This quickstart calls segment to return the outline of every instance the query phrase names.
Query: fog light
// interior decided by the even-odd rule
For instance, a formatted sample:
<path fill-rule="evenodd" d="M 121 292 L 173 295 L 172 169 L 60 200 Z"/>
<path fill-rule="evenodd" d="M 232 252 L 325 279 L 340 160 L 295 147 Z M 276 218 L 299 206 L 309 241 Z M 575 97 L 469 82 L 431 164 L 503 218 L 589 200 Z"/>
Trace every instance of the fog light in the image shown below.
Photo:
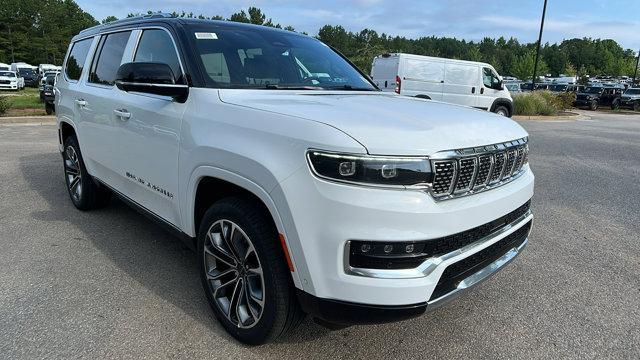
<path fill-rule="evenodd" d="M 392 178 L 396 177 L 397 173 L 397 171 L 396 166 L 392 164 L 390 165 L 384 164 L 386 165 L 382 165 L 381 169 L 382 177 L 386 179 Z"/>

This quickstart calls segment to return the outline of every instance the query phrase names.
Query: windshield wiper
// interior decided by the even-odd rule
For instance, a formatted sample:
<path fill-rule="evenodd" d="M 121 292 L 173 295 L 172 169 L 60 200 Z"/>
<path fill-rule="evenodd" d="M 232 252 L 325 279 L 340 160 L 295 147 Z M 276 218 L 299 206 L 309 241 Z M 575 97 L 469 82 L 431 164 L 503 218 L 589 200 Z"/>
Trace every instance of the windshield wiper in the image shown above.
<path fill-rule="evenodd" d="M 293 86 L 273 84 L 265 84 L 265 88 L 267 89 L 284 90 L 319 90 L 323 89 L 321 87 L 313 86 Z"/>
<path fill-rule="evenodd" d="M 362 87 L 355 87 L 351 85 L 346 84 L 344 85 L 329 87 L 324 87 L 325 89 L 332 90 L 338 90 L 357 91 L 376 91 L 375 89 Z"/>

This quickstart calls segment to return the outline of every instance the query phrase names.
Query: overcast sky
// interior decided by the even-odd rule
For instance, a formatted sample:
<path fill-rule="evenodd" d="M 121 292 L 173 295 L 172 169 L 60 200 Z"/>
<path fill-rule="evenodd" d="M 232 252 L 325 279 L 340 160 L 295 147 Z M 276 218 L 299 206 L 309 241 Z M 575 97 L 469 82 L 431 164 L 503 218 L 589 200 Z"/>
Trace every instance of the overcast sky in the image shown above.
<path fill-rule="evenodd" d="M 431 35 L 453 37 L 476 41 L 486 37 L 512 36 L 523 42 L 534 42 L 537 38 L 543 0 L 349 0 L 345 1 L 333 0 L 255 0 L 251 1 L 237 0 L 76 0 L 80 6 L 100 21 L 110 14 L 122 19 L 128 13 L 152 11 L 184 11 L 207 16 L 220 15 L 226 18 L 236 11 L 252 6 L 258 7 L 276 23 L 293 26 L 296 30 L 315 35 L 320 27 L 326 24 L 341 25 L 352 32 L 368 28 L 391 35 L 400 35 L 412 38 Z M 624 47 L 637 51 L 640 47 L 640 0 L 548 0 L 547 14 L 543 42 L 559 42 L 566 38 L 585 37 L 614 39 Z"/>

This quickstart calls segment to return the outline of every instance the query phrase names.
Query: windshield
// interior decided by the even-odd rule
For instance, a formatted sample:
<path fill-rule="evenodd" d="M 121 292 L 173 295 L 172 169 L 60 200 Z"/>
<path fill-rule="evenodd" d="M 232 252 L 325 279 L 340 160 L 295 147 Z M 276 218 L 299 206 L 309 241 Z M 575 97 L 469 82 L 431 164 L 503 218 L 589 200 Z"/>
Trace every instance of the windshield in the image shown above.
<path fill-rule="evenodd" d="M 601 87 L 589 87 L 584 90 L 585 93 L 589 93 L 598 94 L 602 92 L 603 90 L 603 88 Z"/>
<path fill-rule="evenodd" d="M 505 84 L 505 85 L 509 91 L 516 91 L 520 90 L 520 85 L 518 84 Z"/>
<path fill-rule="evenodd" d="M 0 71 L 0 76 L 9 77 L 16 77 L 15 73 L 8 71 Z"/>
<path fill-rule="evenodd" d="M 31 76 L 34 74 L 34 73 L 32 69 L 23 68 L 19 68 L 18 71 L 21 75 L 26 76 L 24 75 Z"/>
<path fill-rule="evenodd" d="M 626 90 L 624 94 L 629 95 L 636 95 L 640 94 L 640 88 L 632 88 L 634 89 L 630 89 Z"/>
<path fill-rule="evenodd" d="M 322 89 L 358 90 L 375 90 L 374 86 L 367 80 L 352 66 L 338 54 L 316 39 L 282 31 L 242 29 L 221 29 L 217 27 L 201 27 L 196 30 L 193 36 L 196 40 L 198 54 L 206 74 L 205 79 L 207 87 L 220 88 L 295 89 L 317 90 Z"/>

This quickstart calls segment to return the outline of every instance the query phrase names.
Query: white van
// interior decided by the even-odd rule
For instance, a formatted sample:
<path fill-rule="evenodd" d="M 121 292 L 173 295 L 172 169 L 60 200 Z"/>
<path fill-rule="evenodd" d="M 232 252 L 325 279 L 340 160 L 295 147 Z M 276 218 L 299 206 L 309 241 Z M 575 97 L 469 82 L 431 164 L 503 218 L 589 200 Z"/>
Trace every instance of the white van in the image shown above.
<path fill-rule="evenodd" d="M 510 117 L 513 113 L 513 102 L 508 90 L 504 88 L 501 78 L 490 64 L 477 62 L 448 59 L 400 53 L 377 55 L 372 64 L 371 76 L 378 87 L 384 91 L 394 91 L 399 94 L 446 102 L 478 108 Z"/>
<path fill-rule="evenodd" d="M 10 65 L 9 64 L 1 63 L 0 64 L 0 71 L 10 71 L 11 69 Z"/>

